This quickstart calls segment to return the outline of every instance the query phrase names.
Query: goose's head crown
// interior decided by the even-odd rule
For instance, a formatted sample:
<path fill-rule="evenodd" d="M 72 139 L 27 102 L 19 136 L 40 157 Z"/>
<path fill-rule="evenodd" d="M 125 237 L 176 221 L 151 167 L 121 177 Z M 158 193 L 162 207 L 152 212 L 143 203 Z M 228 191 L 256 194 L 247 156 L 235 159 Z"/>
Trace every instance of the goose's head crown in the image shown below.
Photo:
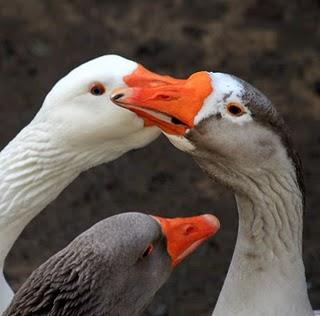
<path fill-rule="evenodd" d="M 114 150 L 124 151 L 143 146 L 154 139 L 160 133 L 156 127 L 145 128 L 143 120 L 131 112 L 117 106 L 110 101 L 110 92 L 117 87 L 128 87 L 126 80 L 135 74 L 138 68 L 144 68 L 135 62 L 116 55 L 106 55 L 89 61 L 77 67 L 56 83 L 45 99 L 43 105 L 32 123 L 40 123 L 50 136 L 50 141 L 58 143 L 59 147 L 67 150 L 80 148 L 87 149 L 100 147 L 114 145 Z M 150 75 L 146 80 L 153 81 Z M 146 73 L 153 74 L 145 69 Z"/>

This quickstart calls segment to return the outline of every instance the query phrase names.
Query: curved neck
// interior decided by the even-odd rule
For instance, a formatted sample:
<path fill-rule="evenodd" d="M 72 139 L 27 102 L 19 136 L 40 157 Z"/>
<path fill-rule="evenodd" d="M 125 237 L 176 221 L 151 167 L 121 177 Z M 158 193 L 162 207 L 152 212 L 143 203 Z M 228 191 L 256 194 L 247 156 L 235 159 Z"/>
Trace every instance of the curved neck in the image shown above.
<path fill-rule="evenodd" d="M 86 148 L 68 146 L 58 143 L 60 137 L 55 137 L 54 127 L 35 119 L 15 137 L 0 153 L 0 270 L 0 288 L 10 288 L 4 282 L 2 273 L 5 259 L 12 246 L 26 225 L 42 210 L 59 195 L 62 190 L 69 184 L 83 171 L 95 165 L 115 159 L 126 151 L 125 146 L 120 146 L 111 142 L 107 142 L 100 146 L 96 145 Z M 0 304 L 0 315 L 2 302 L 3 297 L 1 295 Z"/>
<path fill-rule="evenodd" d="M 246 167 L 236 165 L 219 156 L 212 157 L 212 155 L 198 155 L 194 158 L 204 170 L 213 178 L 233 188 L 235 192 L 239 215 L 239 222 L 238 235 L 234 253 L 227 276 L 213 313 L 214 316 L 257 316 L 266 315 L 279 316 L 288 315 L 292 316 L 313 315 L 310 303 L 307 294 L 304 266 L 302 259 L 303 199 L 298 183 L 295 168 L 285 153 L 280 160 L 266 162 L 261 168 Z"/>
<path fill-rule="evenodd" d="M 80 172 L 75 154 L 67 153 L 62 151 L 52 144 L 46 128 L 39 124 L 31 124 L 18 134 L 16 138 L 5 147 L 0 154 L 0 238 L 1 242 L 0 247 L 0 265 L 3 266 L 4 260 L 12 246 L 14 242 L 28 222 L 35 216 L 61 192 Z"/>
<path fill-rule="evenodd" d="M 254 252 L 256 256 L 265 262 L 269 262 L 269 257 L 284 260 L 290 260 L 293 258 L 301 258 L 302 252 L 303 209 L 301 193 L 294 178 L 289 175 L 283 175 L 279 172 L 274 174 L 270 172 L 265 171 L 256 176 L 247 176 L 245 186 L 247 192 L 240 192 L 236 193 L 236 199 L 239 215 L 239 228 L 238 235 L 240 243 L 238 247 L 245 247 L 247 252 Z"/>
<path fill-rule="evenodd" d="M 236 194 L 236 198 L 239 214 L 239 224 L 237 242 L 228 274 L 213 314 L 214 316 L 243 315 L 288 315 L 292 316 L 313 315 L 310 303 L 307 294 L 304 266 L 302 259 L 302 247 L 303 209 L 301 193 L 296 182 L 296 177 L 294 172 L 289 173 L 280 169 L 276 173 L 269 170 L 262 171 L 258 174 L 244 176 L 241 190 Z"/>

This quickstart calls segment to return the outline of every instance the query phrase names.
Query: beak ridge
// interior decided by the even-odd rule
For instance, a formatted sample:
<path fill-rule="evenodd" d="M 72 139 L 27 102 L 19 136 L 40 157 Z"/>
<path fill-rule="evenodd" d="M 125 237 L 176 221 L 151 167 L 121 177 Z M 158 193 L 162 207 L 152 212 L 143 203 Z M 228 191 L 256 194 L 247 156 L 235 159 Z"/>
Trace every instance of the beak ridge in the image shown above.
<path fill-rule="evenodd" d="M 201 108 L 207 96 L 211 94 L 213 90 L 211 79 L 208 73 L 203 71 L 194 74 L 186 80 L 175 79 L 165 76 L 163 80 L 159 84 L 159 75 L 156 76 L 157 80 L 157 84 L 146 84 L 141 86 L 138 81 L 130 81 L 129 88 L 122 88 L 117 94 L 113 93 L 111 98 L 115 103 L 132 111 L 157 126 L 165 132 L 175 135 L 184 135 L 186 130 L 194 127 L 194 119 Z"/>

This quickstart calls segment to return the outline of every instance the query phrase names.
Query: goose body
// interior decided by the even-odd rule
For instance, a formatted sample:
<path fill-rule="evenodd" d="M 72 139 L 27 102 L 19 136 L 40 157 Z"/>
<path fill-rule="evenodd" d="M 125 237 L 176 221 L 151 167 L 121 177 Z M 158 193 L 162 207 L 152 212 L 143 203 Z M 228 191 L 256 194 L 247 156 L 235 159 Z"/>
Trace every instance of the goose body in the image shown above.
<path fill-rule="evenodd" d="M 157 75 L 147 70 L 137 63 L 115 55 L 106 55 L 90 61 L 76 68 L 55 84 L 45 99 L 41 108 L 34 118 L 0 153 L 0 315 L 7 306 L 13 296 L 13 292 L 5 280 L 3 273 L 5 259 L 14 242 L 27 224 L 34 217 L 59 195 L 62 190 L 68 185 L 82 172 L 92 167 L 115 159 L 132 149 L 144 146 L 156 138 L 160 132 L 156 127 L 149 127 L 145 128 L 143 120 L 131 112 L 114 105 L 110 100 L 109 95 L 112 90 L 118 87 L 130 86 L 131 82 L 138 86 L 145 86 L 159 81 Z M 167 76 L 166 81 L 175 81 Z"/>
<path fill-rule="evenodd" d="M 213 313 L 214 316 L 284 316 L 310 316 L 314 314 L 308 297 L 304 266 L 302 258 L 302 235 L 303 225 L 304 191 L 300 161 L 292 146 L 282 119 L 270 101 L 259 91 L 249 84 L 240 79 L 228 74 L 201 72 L 193 75 L 183 83 L 150 89 L 123 89 L 121 98 L 116 99 L 117 104 L 130 109 L 162 129 L 176 147 L 190 154 L 212 179 L 226 185 L 234 191 L 239 213 L 239 225 L 237 241 L 231 264 L 223 287 Z"/>
<path fill-rule="evenodd" d="M 49 259 L 37 269 L 33 273 L 16 294 L 4 316 L 29 316 L 33 315 L 68 316 L 74 315 L 81 316 L 119 316 L 139 316 L 149 304 L 155 294 L 171 274 L 173 267 L 181 261 L 202 242 L 214 234 L 219 228 L 218 219 L 211 215 L 204 215 L 192 217 L 170 219 L 150 216 L 140 213 L 123 213 L 106 219 L 98 223 L 79 236 L 64 249 Z"/>

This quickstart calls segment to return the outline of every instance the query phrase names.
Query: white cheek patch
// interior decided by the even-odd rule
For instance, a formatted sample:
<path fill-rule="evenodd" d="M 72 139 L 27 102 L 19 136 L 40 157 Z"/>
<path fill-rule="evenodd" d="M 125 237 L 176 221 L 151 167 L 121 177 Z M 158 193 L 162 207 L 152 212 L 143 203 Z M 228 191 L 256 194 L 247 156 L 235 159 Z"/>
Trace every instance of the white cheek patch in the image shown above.
<path fill-rule="evenodd" d="M 164 133 L 172 144 L 177 148 L 182 151 L 187 152 L 193 151 L 195 148 L 195 147 L 189 140 L 182 136 L 173 135 L 165 133 Z"/>
<path fill-rule="evenodd" d="M 209 73 L 213 84 L 213 93 L 208 96 L 204 102 L 204 104 L 201 109 L 196 116 L 194 120 L 194 124 L 196 125 L 207 118 L 211 116 L 218 115 L 233 122 L 241 125 L 247 122 L 252 121 L 251 113 L 249 109 L 243 104 L 242 96 L 244 88 L 243 88 L 242 84 L 230 75 L 222 73 Z M 246 113 L 240 116 L 236 116 L 229 113 L 226 107 L 229 102 L 241 103 L 244 108 Z"/>

